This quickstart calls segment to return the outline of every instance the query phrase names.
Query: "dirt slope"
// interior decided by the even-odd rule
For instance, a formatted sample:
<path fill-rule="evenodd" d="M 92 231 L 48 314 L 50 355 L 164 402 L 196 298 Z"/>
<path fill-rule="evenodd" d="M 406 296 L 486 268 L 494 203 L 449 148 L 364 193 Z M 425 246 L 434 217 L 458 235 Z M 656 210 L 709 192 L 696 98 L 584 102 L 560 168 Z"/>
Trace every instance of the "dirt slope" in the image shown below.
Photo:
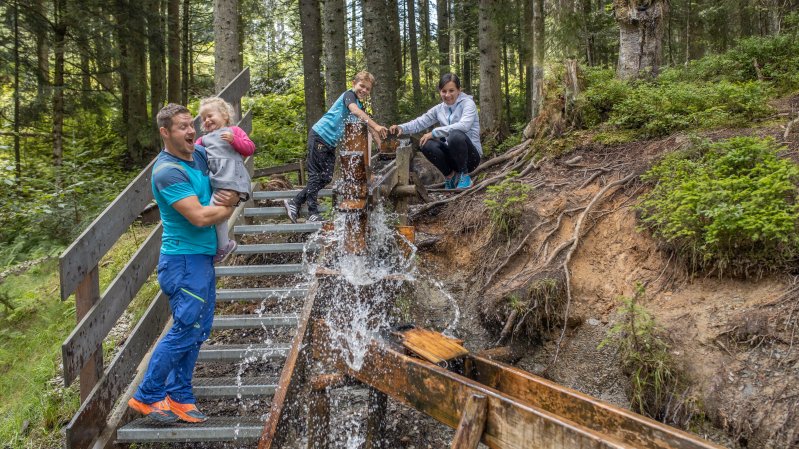
<path fill-rule="evenodd" d="M 596 349 L 616 317 L 619 295 L 631 296 L 637 281 L 647 286 L 645 305 L 672 344 L 672 354 L 693 382 L 685 396 L 691 399 L 700 415 L 694 415 L 690 430 L 730 447 L 772 448 L 799 447 L 799 349 L 794 341 L 799 321 L 799 288 L 791 274 L 775 274 L 756 280 L 690 278 L 680 263 L 645 232 L 639 230 L 633 206 L 645 187 L 636 178 L 661 156 L 690 142 L 685 135 L 612 147 L 590 143 L 578 144 L 573 152 L 544 162 L 521 181 L 536 187 L 525 207 L 522 227 L 508 242 L 492 232 L 482 200 L 484 192 L 471 195 L 415 218 L 419 235 L 435 235 L 441 239 L 419 259 L 423 270 L 440 278 L 460 305 L 461 316 L 456 332 L 473 350 L 494 347 L 511 310 L 501 300 L 541 278 L 556 279 L 564 287 L 563 263 L 567 258 L 570 278 L 568 294 L 543 297 L 550 316 L 517 318 L 506 341 L 521 351 L 520 367 L 620 406 L 630 407 L 625 393 L 626 382 L 612 348 Z M 776 126 L 705 133 L 713 139 L 745 134 L 770 135 L 781 141 L 783 130 Z M 632 174 L 631 181 L 608 188 L 613 182 Z M 561 340 L 563 318 L 568 304 L 567 328 Z M 439 310 L 441 316 L 451 316 L 453 311 Z M 789 146 L 794 152 L 799 146 L 793 141 Z M 488 278 L 491 286 L 482 290 Z M 501 271 L 493 272 L 507 260 Z M 578 236 L 577 245 L 569 241 Z"/>

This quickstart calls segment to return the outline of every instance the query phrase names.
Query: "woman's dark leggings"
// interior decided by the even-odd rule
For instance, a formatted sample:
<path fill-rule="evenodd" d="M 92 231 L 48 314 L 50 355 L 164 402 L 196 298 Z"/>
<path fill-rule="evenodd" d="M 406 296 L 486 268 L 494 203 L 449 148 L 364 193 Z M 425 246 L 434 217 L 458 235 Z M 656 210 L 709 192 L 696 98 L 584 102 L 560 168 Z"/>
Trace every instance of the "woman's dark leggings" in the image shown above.
<path fill-rule="evenodd" d="M 440 170 L 443 175 L 447 176 L 454 171 L 458 173 L 468 173 L 474 170 L 480 163 L 480 155 L 474 145 L 462 131 L 451 131 L 446 140 L 442 139 L 432 138 L 427 141 L 421 149 L 422 152 L 427 159 Z"/>

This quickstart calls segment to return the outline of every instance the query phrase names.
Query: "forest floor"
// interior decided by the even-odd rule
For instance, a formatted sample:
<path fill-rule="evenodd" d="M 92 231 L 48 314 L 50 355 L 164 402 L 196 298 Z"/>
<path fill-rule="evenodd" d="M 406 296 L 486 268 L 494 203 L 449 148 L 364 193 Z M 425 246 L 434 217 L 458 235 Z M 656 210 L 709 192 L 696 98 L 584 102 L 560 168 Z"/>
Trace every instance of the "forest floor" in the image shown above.
<path fill-rule="evenodd" d="M 419 237 L 437 237 L 435 245 L 419 254 L 420 270 L 442 281 L 459 306 L 460 317 L 453 332 L 474 352 L 499 345 L 500 332 L 511 314 L 499 301 L 543 277 L 564 280 L 563 260 L 569 269 L 568 294 L 547 304 L 546 316 L 512 322 L 502 344 L 510 344 L 519 356 L 517 366 L 613 404 L 630 408 L 626 392 L 628 383 L 612 345 L 598 348 L 616 319 L 620 296 L 632 296 L 638 282 L 647 288 L 643 303 L 670 344 L 671 354 L 692 384 L 682 397 L 691 410 L 691 419 L 672 418 L 701 436 L 728 447 L 799 447 L 799 350 L 795 341 L 799 319 L 799 284 L 794 273 L 770 274 L 747 280 L 710 275 L 706 277 L 691 276 L 685 266 L 640 227 L 634 206 L 646 187 L 637 178 L 665 154 L 689 144 L 690 136 L 680 134 L 660 139 L 613 145 L 596 144 L 589 133 L 584 133 L 572 151 L 544 161 L 520 181 L 536 188 L 524 205 L 523 225 L 509 239 L 494 231 L 483 203 L 484 191 L 467 196 L 420 215 L 415 221 Z M 712 140 L 744 135 L 769 136 L 782 143 L 787 112 L 795 112 L 799 96 L 774 102 L 781 118 L 742 129 L 723 129 L 698 134 Z M 438 296 L 419 293 L 419 304 L 411 312 L 420 325 L 441 329 L 455 320 L 455 310 Z M 799 133 L 789 135 L 785 157 L 799 159 Z M 630 181 L 613 183 L 632 174 Z M 548 325 L 565 321 L 567 327 Z"/>

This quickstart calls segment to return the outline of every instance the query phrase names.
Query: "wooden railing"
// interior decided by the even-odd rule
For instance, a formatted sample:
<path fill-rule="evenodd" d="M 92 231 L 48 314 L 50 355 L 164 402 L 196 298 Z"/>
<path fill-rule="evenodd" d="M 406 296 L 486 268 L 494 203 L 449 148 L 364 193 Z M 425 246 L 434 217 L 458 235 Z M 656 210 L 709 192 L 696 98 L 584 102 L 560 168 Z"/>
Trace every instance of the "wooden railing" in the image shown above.
<path fill-rule="evenodd" d="M 65 384 L 69 386 L 76 378 L 80 379 L 81 406 L 66 428 L 66 445 L 68 449 L 89 447 L 104 429 L 107 417 L 117 401 L 133 379 L 144 356 L 162 331 L 170 316 L 168 298 L 160 290 L 108 367 L 103 370 L 102 343 L 156 267 L 160 250 L 162 226 L 158 225 L 102 294 L 99 285 L 99 262 L 152 200 L 151 175 L 154 159 L 60 256 L 60 284 L 62 301 L 75 292 L 77 325 L 62 345 L 62 354 Z M 236 104 L 249 89 L 250 69 L 246 68 L 219 93 L 219 97 Z M 252 127 L 252 115 L 248 111 L 237 124 L 249 134 Z M 252 174 L 253 161 L 251 156 L 245 162 Z M 199 136 L 200 118 L 193 120 Z"/>

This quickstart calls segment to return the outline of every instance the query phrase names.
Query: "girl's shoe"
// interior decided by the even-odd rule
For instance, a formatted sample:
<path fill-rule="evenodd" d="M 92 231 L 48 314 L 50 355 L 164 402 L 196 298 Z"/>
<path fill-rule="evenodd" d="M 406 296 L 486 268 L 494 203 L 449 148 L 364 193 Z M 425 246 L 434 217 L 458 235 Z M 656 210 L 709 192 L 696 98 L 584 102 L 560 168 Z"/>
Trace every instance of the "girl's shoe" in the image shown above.
<path fill-rule="evenodd" d="M 223 261 L 227 256 L 234 252 L 237 247 L 236 240 L 230 239 L 226 245 L 226 246 L 222 248 L 217 250 L 217 254 L 214 257 L 214 263 L 219 263 Z"/>
<path fill-rule="evenodd" d="M 465 174 L 460 174 L 458 182 L 456 188 L 459 189 L 467 189 L 471 187 L 472 187 L 473 183 L 469 174 L 463 173 Z"/>
<path fill-rule="evenodd" d="M 455 189 L 456 189 L 459 181 L 460 175 L 456 172 L 451 178 L 447 179 L 445 179 L 445 188 L 450 190 Z"/>

